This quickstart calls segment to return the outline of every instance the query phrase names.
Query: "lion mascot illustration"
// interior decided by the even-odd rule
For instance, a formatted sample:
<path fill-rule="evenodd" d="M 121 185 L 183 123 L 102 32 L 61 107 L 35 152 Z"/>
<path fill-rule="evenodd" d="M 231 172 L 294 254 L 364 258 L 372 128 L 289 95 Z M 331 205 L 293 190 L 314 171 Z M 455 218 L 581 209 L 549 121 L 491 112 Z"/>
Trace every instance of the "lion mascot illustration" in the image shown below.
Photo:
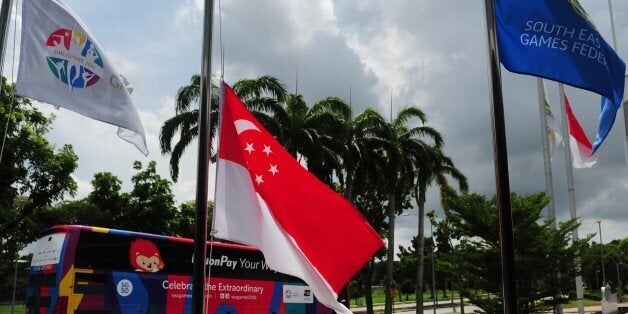
<path fill-rule="evenodd" d="M 137 239 L 131 243 L 129 253 L 130 251 L 130 261 L 136 271 L 141 272 L 157 272 L 162 269 L 165 265 L 157 248 L 153 243 L 147 240 L 141 239 Z"/>

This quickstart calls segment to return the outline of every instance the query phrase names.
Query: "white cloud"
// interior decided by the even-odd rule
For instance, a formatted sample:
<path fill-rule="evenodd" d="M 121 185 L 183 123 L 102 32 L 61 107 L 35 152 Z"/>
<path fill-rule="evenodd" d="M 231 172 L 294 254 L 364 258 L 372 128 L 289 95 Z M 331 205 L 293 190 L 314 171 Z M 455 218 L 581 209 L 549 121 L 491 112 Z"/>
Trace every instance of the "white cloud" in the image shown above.
<path fill-rule="evenodd" d="M 444 137 L 446 152 L 467 176 L 474 192 L 491 195 L 495 192 L 493 156 L 486 55 L 483 5 L 477 1 L 383 0 L 333 0 L 310 1 L 284 0 L 222 0 L 222 39 L 226 49 L 226 76 L 230 83 L 240 78 L 269 74 L 281 78 L 293 92 L 296 68 L 299 67 L 299 91 L 309 103 L 327 96 L 348 97 L 351 85 L 353 109 L 357 112 L 366 107 L 381 107 L 387 114 L 391 88 L 394 93 L 394 106 L 417 105 L 428 114 L 429 125 L 436 127 Z M 123 190 L 130 190 L 133 160 L 157 160 L 159 174 L 169 178 L 168 156 L 161 156 L 157 143 L 160 125 L 174 114 L 174 97 L 179 87 L 188 84 L 190 76 L 200 71 L 203 0 L 114 2 L 102 0 L 85 1 L 67 0 L 68 5 L 80 15 L 107 50 L 109 57 L 137 88 L 132 97 L 146 129 L 151 155 L 146 159 L 132 146 L 117 137 L 115 127 L 46 105 L 41 106 L 42 110 L 59 116 L 48 139 L 59 146 L 70 142 L 81 159 L 74 175 L 82 184 L 81 192 L 97 171 L 110 171 L 124 181 Z M 621 226 L 628 221 L 623 204 L 628 203 L 626 168 L 624 163 L 622 122 L 618 122 L 602 149 L 598 163 L 591 170 L 574 172 L 579 216 L 583 216 L 582 234 L 595 229 L 595 221 L 602 218 L 607 239 L 627 236 Z M 523 194 L 544 190 L 536 84 L 533 78 L 502 71 L 506 118 L 511 190 Z M 589 135 L 596 131 L 600 96 L 568 88 L 574 109 Z M 178 201 L 194 199 L 196 189 L 196 143 L 182 156 L 180 180 L 172 186 Z M 569 216 L 564 159 L 556 157 L 553 162 L 556 206 L 560 220 Z M 606 37 L 610 39 L 606 2 L 583 0 L 584 5 Z M 416 232 L 415 219 L 399 219 L 397 243 L 404 243 Z M 628 55 L 628 21 L 616 19 L 620 55 Z M 214 27 L 213 75 L 218 72 L 218 21 L 216 17 Z M 628 2 L 614 1 L 616 17 L 628 15 Z M 427 207 L 439 210 L 438 194 L 429 192 Z M 558 103 L 555 85 L 549 85 L 549 94 Z"/>
<path fill-rule="evenodd" d="M 188 24 L 191 24 L 196 26 L 203 25 L 204 0 L 187 0 L 177 11 L 175 15 L 175 21 L 182 28 L 192 26 Z M 214 5 L 217 6 L 217 3 Z"/>
<path fill-rule="evenodd" d="M 73 198 L 68 196 L 66 199 L 73 199 L 77 200 L 82 199 L 86 197 L 91 193 L 92 189 L 91 181 L 89 181 L 81 179 L 74 175 L 71 175 L 71 176 L 77 184 L 77 190 L 74 197 Z"/>

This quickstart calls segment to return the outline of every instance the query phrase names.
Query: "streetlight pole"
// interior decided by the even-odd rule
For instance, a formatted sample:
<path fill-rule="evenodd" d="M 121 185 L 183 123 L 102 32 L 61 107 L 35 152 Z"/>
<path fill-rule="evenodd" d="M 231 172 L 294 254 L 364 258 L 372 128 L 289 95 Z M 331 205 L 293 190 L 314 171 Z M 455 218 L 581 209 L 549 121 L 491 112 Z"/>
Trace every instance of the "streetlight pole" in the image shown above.
<path fill-rule="evenodd" d="M 606 285 L 604 260 L 603 245 L 602 236 L 601 225 L 601 221 L 597 221 L 599 229 L 600 245 L 600 249 L 602 261 L 602 285 L 604 286 Z"/>
<path fill-rule="evenodd" d="M 18 267 L 18 263 L 19 257 L 16 257 L 15 260 L 14 265 L 14 269 L 13 288 L 13 292 L 12 296 L 11 309 L 10 313 L 13 314 L 14 312 L 16 297 L 17 276 Z"/>
<path fill-rule="evenodd" d="M 622 293 L 623 287 L 620 274 L 620 268 L 619 265 L 621 264 L 616 262 L 617 280 L 617 293 L 619 301 L 621 304 Z"/>
<path fill-rule="evenodd" d="M 435 242 L 433 236 L 433 224 L 431 220 L 430 222 L 430 232 L 432 239 L 431 257 L 432 271 L 432 280 L 433 302 L 433 314 L 436 314 L 436 310 L 438 303 L 437 299 L 438 291 L 436 291 L 435 278 L 435 272 L 434 251 L 434 246 Z"/>
<path fill-rule="evenodd" d="M 602 288 L 601 287 L 599 283 L 598 273 L 601 271 L 597 270 L 596 270 L 595 274 L 596 280 L 596 285 L 598 288 Z"/>

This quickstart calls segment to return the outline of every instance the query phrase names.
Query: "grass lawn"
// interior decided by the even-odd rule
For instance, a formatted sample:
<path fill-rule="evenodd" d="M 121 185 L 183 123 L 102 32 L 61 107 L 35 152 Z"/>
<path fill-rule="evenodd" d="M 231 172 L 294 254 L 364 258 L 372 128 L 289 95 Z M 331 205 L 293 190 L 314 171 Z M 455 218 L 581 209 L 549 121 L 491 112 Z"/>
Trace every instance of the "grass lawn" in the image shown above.
<path fill-rule="evenodd" d="M 379 290 L 373 290 L 373 304 L 381 304 L 385 303 L 385 296 L 383 291 Z M 399 296 L 395 297 L 395 304 L 406 303 L 414 303 L 416 299 L 414 294 L 409 294 L 406 302 L 406 295 L 402 296 L 401 301 Z M 451 302 L 450 301 L 452 293 L 449 290 L 447 293 L 447 298 L 443 298 L 441 290 L 438 294 L 438 299 L 439 303 Z M 584 298 L 584 306 L 594 306 L 600 304 L 600 300 L 594 299 L 590 299 Z M 564 308 L 575 308 L 578 306 L 576 300 L 572 300 L 566 304 L 563 304 Z M 430 292 L 426 292 L 424 295 L 424 303 L 432 300 L 430 297 Z M 357 307 L 356 299 L 351 299 L 351 307 Z M 454 290 L 454 298 L 458 298 L 459 294 Z M 365 302 L 363 297 L 363 304 L 360 306 L 366 306 Z M 1 311 L 0 314 L 4 314 Z"/>
<path fill-rule="evenodd" d="M 373 292 L 373 304 L 379 304 L 377 303 L 383 304 L 385 301 L 384 292 L 379 290 Z M 406 302 L 406 295 L 403 295 L 400 302 L 399 296 L 395 297 L 395 303 L 415 303 L 415 294 L 409 294 Z M 0 314 L 11 314 L 11 305 L 4 303 L 0 305 Z M 452 292 L 448 291 L 447 298 L 442 298 L 442 292 L 438 292 L 438 297 L 439 303 L 450 302 Z M 584 299 L 585 305 L 586 306 L 600 305 L 600 300 L 596 300 Z M 14 309 L 14 314 L 24 314 L 25 312 L 24 308 L 21 304 L 17 304 Z M 563 306 L 566 308 L 573 308 L 577 307 L 577 300 L 573 300 Z M 431 301 L 431 300 L 429 291 L 424 294 L 424 302 Z M 357 307 L 356 299 L 351 299 L 351 307 Z M 458 293 L 454 291 L 454 298 L 458 298 Z M 362 306 L 366 306 L 363 303 Z"/>
<path fill-rule="evenodd" d="M 595 306 L 600 305 L 601 301 L 599 300 L 584 299 L 584 306 Z M 566 308 L 574 308 L 578 307 L 577 300 L 572 300 L 563 306 Z"/>
<path fill-rule="evenodd" d="M 0 314 L 10 314 L 11 312 L 11 306 L 10 304 L 8 305 L 0 305 Z M 20 304 L 21 305 L 16 305 L 14 308 L 14 314 L 24 314 L 25 312 L 25 311 L 24 307 Z"/>
<path fill-rule="evenodd" d="M 397 295 L 395 298 L 395 303 L 414 303 L 416 299 L 416 295 L 414 293 L 406 296 L 405 293 L 403 296 Z M 376 304 L 381 303 L 381 304 L 385 303 L 385 295 L 383 291 L 379 290 L 373 290 L 373 303 Z M 438 301 L 441 302 L 450 301 L 452 293 L 451 291 L 447 291 L 447 298 L 443 298 L 442 291 L 439 291 L 438 296 Z M 425 292 L 423 298 L 424 302 L 431 301 L 431 292 Z M 351 303 L 352 308 L 357 306 L 357 302 L 355 298 L 352 298 Z M 458 298 L 459 294 L 455 291 L 453 292 L 454 298 Z M 361 305 L 366 306 L 365 302 Z M 362 298 L 364 302 L 364 296 Z"/>

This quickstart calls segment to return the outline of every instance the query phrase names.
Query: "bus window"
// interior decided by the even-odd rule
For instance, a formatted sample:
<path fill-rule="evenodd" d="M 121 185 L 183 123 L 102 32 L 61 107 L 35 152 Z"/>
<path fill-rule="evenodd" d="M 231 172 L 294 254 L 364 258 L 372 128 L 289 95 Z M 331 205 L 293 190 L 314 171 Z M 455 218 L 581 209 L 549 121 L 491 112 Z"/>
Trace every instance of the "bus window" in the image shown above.
<path fill-rule="evenodd" d="M 66 237 L 66 233 L 54 233 L 43 237 L 36 241 L 34 245 L 32 261 L 30 267 L 30 274 L 28 280 L 26 294 L 27 295 L 26 302 L 28 313 L 38 313 L 43 309 L 51 308 L 58 289 L 57 284 L 57 274 L 62 255 L 63 246 Z"/>

